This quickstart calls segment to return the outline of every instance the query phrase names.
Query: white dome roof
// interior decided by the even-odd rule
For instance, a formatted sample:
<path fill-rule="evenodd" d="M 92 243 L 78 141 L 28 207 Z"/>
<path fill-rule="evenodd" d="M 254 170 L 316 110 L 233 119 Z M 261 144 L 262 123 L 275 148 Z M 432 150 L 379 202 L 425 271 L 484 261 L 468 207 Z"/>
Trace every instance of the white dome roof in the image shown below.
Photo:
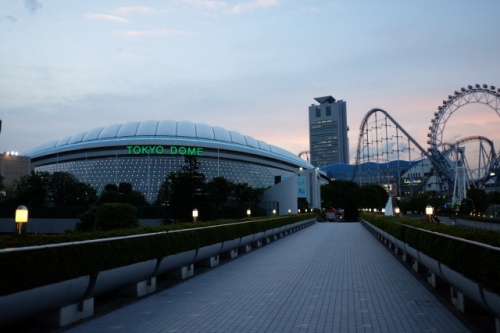
<path fill-rule="evenodd" d="M 105 140 L 108 141 L 115 139 L 138 139 L 146 137 L 156 137 L 159 139 L 163 137 L 192 138 L 203 140 L 211 140 L 245 146 L 255 149 L 259 149 L 268 152 L 274 153 L 293 160 L 297 163 L 312 168 L 312 165 L 290 152 L 283 149 L 266 143 L 249 136 L 243 135 L 235 131 L 229 131 L 223 128 L 200 123 L 197 124 L 189 121 L 181 121 L 165 120 L 161 121 L 151 120 L 141 122 L 137 121 L 128 122 L 123 124 L 113 124 L 106 127 L 98 127 L 86 132 L 81 132 L 72 136 L 65 137 L 59 140 L 53 140 L 28 151 L 24 155 L 31 157 L 39 156 L 52 153 L 54 149 L 66 148 L 71 149 L 73 145 L 91 144 L 92 142 Z"/>

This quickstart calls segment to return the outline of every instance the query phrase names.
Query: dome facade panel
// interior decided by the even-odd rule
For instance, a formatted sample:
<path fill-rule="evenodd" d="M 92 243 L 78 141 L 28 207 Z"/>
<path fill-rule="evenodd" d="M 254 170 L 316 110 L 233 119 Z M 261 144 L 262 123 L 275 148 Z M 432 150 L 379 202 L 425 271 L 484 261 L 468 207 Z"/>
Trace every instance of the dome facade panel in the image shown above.
<path fill-rule="evenodd" d="M 214 139 L 214 131 L 212 127 L 206 124 L 196 124 L 196 135 L 198 138 L 213 139 Z"/>
<path fill-rule="evenodd" d="M 124 137 L 135 136 L 140 122 L 136 121 L 132 121 L 134 122 L 128 122 L 122 125 L 119 129 L 116 135 L 118 137 Z"/>
<path fill-rule="evenodd" d="M 231 136 L 228 130 L 225 129 L 221 127 L 214 126 L 213 128 L 215 139 L 218 140 L 222 141 L 231 142 Z"/>
<path fill-rule="evenodd" d="M 89 141 L 97 139 L 104 128 L 105 127 L 97 127 L 99 128 L 95 128 L 87 132 L 83 138 L 82 139 L 83 142 Z"/>
<path fill-rule="evenodd" d="M 234 131 L 229 131 L 229 132 L 231 136 L 231 142 L 243 145 L 246 145 L 246 141 L 243 135 L 238 132 Z"/>
<path fill-rule="evenodd" d="M 258 143 L 257 140 L 256 140 L 252 137 L 248 136 L 244 136 L 244 137 L 246 141 L 247 145 L 255 148 L 260 148 Z"/>
<path fill-rule="evenodd" d="M 99 139 L 103 139 L 116 137 L 118 131 L 122 124 L 114 124 L 104 128 L 101 132 L 99 136 Z"/>
<path fill-rule="evenodd" d="M 159 122 L 155 120 L 148 120 L 140 123 L 137 129 L 136 134 L 138 136 L 150 136 L 155 135 L 157 130 L 158 124 Z"/>
<path fill-rule="evenodd" d="M 87 132 L 81 132 L 71 137 L 71 138 L 68 142 L 68 144 L 78 143 L 82 141 L 83 138 L 86 133 Z"/>
<path fill-rule="evenodd" d="M 177 123 L 177 136 L 186 137 L 196 137 L 196 126 L 194 123 L 187 121 L 181 121 Z"/>
<path fill-rule="evenodd" d="M 51 141 L 41 145 L 31 151 L 42 151 L 56 147 L 58 140 L 55 140 Z"/>
<path fill-rule="evenodd" d="M 63 138 L 58 141 L 57 142 L 55 146 L 57 147 L 62 146 L 67 144 L 71 138 L 71 136 L 66 136 L 68 137 Z"/>
<path fill-rule="evenodd" d="M 177 134 L 177 122 L 175 121 L 169 120 L 159 121 L 157 128 L 156 135 L 163 136 L 176 136 Z"/>
<path fill-rule="evenodd" d="M 267 151 L 270 151 L 270 146 L 266 142 L 259 140 L 257 140 L 258 144 L 259 144 L 259 148 Z"/>
<path fill-rule="evenodd" d="M 272 145 L 270 145 L 271 151 L 277 154 L 288 157 L 289 158 L 296 161 L 301 160 L 299 157 L 282 148 Z"/>

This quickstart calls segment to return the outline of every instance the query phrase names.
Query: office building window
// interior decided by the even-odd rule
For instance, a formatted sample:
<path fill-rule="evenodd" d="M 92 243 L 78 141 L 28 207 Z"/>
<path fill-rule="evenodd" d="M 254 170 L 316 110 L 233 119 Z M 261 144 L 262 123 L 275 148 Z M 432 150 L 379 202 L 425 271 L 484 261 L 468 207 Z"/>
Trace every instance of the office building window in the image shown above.
<path fill-rule="evenodd" d="M 320 117 L 321 115 L 321 113 L 320 108 L 316 108 L 316 117 Z"/>
<path fill-rule="evenodd" d="M 331 108 L 332 107 L 328 106 L 326 108 L 326 116 L 331 116 Z"/>

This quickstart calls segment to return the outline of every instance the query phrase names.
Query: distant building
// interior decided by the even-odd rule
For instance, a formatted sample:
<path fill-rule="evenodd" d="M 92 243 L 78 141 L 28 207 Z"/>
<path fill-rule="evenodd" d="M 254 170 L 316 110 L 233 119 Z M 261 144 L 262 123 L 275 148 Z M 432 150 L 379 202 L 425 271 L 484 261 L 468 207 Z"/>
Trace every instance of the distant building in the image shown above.
<path fill-rule="evenodd" d="M 25 156 L 19 156 L 14 154 L 8 153 L 4 153 L 0 155 L 0 173 L 4 178 L 3 182 L 6 187 L 11 187 L 14 183 L 14 181 L 18 180 L 22 177 L 30 174 L 31 170 L 30 158 Z"/>
<path fill-rule="evenodd" d="M 331 96 L 319 97 L 314 99 L 320 104 L 318 105 L 312 104 L 309 108 L 309 127 L 310 149 L 310 163 L 317 167 L 322 167 L 333 164 L 342 163 L 349 164 L 349 152 L 348 131 L 346 109 L 346 102 L 342 100 L 337 101 Z"/>

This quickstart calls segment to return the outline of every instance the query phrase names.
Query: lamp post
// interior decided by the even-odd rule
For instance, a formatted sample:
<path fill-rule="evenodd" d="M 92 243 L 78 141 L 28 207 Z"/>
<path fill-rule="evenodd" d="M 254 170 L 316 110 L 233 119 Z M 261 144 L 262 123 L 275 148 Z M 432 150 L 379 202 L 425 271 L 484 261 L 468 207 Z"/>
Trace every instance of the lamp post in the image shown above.
<path fill-rule="evenodd" d="M 430 223 L 431 221 L 431 217 L 433 214 L 433 207 L 429 205 L 427 205 L 426 208 L 426 215 L 428 215 L 428 219 Z"/>
<path fill-rule="evenodd" d="M 291 214 L 291 209 L 288 209 L 288 214 Z"/>
<path fill-rule="evenodd" d="M 251 215 L 251 210 L 249 209 L 247 209 L 247 213 L 246 211 L 248 217 L 252 216 Z"/>
<path fill-rule="evenodd" d="M 399 207 L 395 207 L 394 213 L 395 211 L 396 216 L 399 216 L 400 212 L 400 208 Z"/>
<path fill-rule="evenodd" d="M 194 224 L 195 223 L 197 222 L 198 216 L 198 211 L 197 209 L 193 209 L 192 214 Z"/>
<path fill-rule="evenodd" d="M 28 210 L 26 206 L 21 205 L 16 209 L 15 218 L 16 225 L 18 232 L 19 235 L 20 233 L 21 235 L 22 231 L 23 224 L 28 222 Z"/>
<path fill-rule="evenodd" d="M 276 217 L 276 209 L 273 209 L 272 213 L 274 217 L 275 215 Z"/>

